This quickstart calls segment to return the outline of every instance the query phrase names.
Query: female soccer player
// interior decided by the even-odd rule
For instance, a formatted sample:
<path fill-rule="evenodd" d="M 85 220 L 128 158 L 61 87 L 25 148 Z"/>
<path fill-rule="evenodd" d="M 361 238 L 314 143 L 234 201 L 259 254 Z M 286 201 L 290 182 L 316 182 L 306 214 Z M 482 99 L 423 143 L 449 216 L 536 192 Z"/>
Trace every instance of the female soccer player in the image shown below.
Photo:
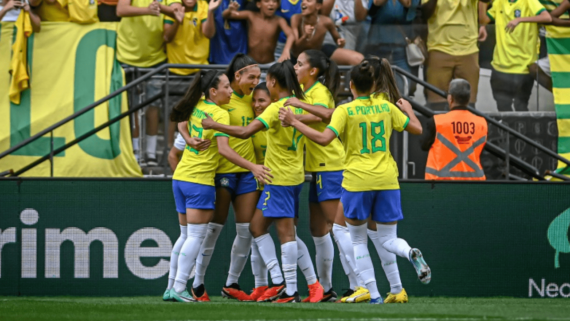
<path fill-rule="evenodd" d="M 256 301 L 269 289 L 267 276 L 268 272 L 267 267 L 264 262 L 254 241 L 251 247 L 251 264 L 255 283 L 255 287 L 250 295 L 250 301 Z M 260 116 L 271 103 L 271 98 L 265 82 L 258 84 L 253 91 L 252 100 L 252 108 L 256 118 Z M 265 131 L 260 131 L 251 137 L 253 142 L 257 164 L 264 164 L 267 145 L 267 139 Z"/>
<path fill-rule="evenodd" d="M 216 206 L 213 219 L 209 224 L 208 231 L 197 259 L 195 276 L 192 289 L 193 297 L 199 301 L 210 301 L 204 286 L 204 277 L 215 247 L 216 242 L 225 223 L 229 212 L 230 202 L 234 208 L 236 224 L 236 236 L 232 247 L 229 273 L 225 285 L 222 290 L 222 296 L 243 301 L 250 301 L 249 295 L 242 291 L 238 283 L 239 277 L 246 263 L 252 241 L 249 225 L 259 198 L 258 184 L 255 178 L 265 173 L 263 165 L 256 166 L 255 155 L 252 140 L 248 139 L 243 140 L 233 137 L 229 137 L 229 145 L 249 166 L 242 167 L 226 158 L 221 158 L 215 175 L 216 195 Z M 258 84 L 261 72 L 256 62 L 246 54 L 237 54 L 229 65 L 226 73 L 233 91 L 230 103 L 219 106 L 229 113 L 231 126 L 245 126 L 254 119 L 254 115 L 251 106 L 251 95 L 254 87 Z"/>
<path fill-rule="evenodd" d="M 211 140 L 211 146 L 202 152 L 189 147 L 185 149 L 182 159 L 177 167 L 173 177 L 173 188 L 177 210 L 179 214 L 179 221 L 181 225 L 188 225 L 188 229 L 186 239 L 180 249 L 174 248 L 172 252 L 179 252 L 175 282 L 170 292 L 170 299 L 181 302 L 192 302 L 196 300 L 185 290 L 189 274 L 194 264 L 207 231 L 208 223 L 213 219 L 215 198 L 214 176 L 221 155 L 227 158 L 231 161 L 244 167 L 249 166 L 238 154 L 229 147 L 229 137 L 225 134 L 206 129 L 201 126 L 202 120 L 208 116 L 222 123 L 229 124 L 229 114 L 218 106 L 229 103 L 232 92 L 227 76 L 219 71 L 199 72 L 196 76 L 182 100 L 175 107 L 171 115 L 171 120 L 175 122 L 188 121 L 188 130 L 193 137 Z"/>
<path fill-rule="evenodd" d="M 270 272 L 274 285 L 257 301 L 268 301 L 278 297 L 277 303 L 299 302 L 296 273 L 298 252 L 295 231 L 294 219 L 298 211 L 299 197 L 304 179 L 303 162 L 303 148 L 304 144 L 303 135 L 293 128 L 289 127 L 282 127 L 279 120 L 279 110 L 287 99 L 294 96 L 300 99 L 304 98 L 303 92 L 298 82 L 293 66 L 288 60 L 282 63 L 276 63 L 268 70 L 267 85 L 273 103 L 258 117 L 245 127 L 229 126 L 215 122 L 214 119 L 207 119 L 203 126 L 220 131 L 235 137 L 246 139 L 263 129 L 267 129 L 268 143 L 265 161 L 265 166 L 271 168 L 273 177 L 272 182 L 264 187 L 264 191 L 257 205 L 257 209 L 251 222 L 250 229 L 261 256 Z M 281 244 L 283 270 L 285 277 L 286 288 L 284 292 L 283 279 L 278 263 L 273 242 L 267 230 L 274 221 Z M 301 114 L 303 109 L 295 109 L 296 114 Z"/>
<path fill-rule="evenodd" d="M 331 228 L 335 218 L 341 193 L 342 171 L 344 167 L 345 154 L 340 140 L 336 139 L 329 145 L 325 147 L 317 144 L 310 140 L 306 141 L 306 155 L 305 168 L 307 172 L 312 172 L 314 176 L 310 186 L 309 198 L 310 218 L 310 228 L 316 248 L 316 264 L 320 282 L 324 290 L 323 302 L 336 302 L 337 296 L 332 287 L 332 265 L 334 257 L 334 248 L 330 234 Z M 291 97 L 285 105 L 306 109 L 308 104 L 310 108 L 335 109 L 335 97 L 340 80 L 337 64 L 331 60 L 320 50 L 306 50 L 299 55 L 295 69 L 299 81 L 305 90 L 306 103 Z M 324 131 L 327 124 L 317 117 L 309 113 L 296 117 L 312 128 L 320 132 Z M 319 290 L 309 287 L 310 292 Z M 319 82 L 322 77 L 324 83 Z"/>
<path fill-rule="evenodd" d="M 370 293 L 372 305 L 383 303 L 376 285 L 374 270 L 367 246 L 367 222 L 371 213 L 374 221 L 390 232 L 380 234 L 380 242 L 389 251 L 408 259 L 413 265 L 421 282 L 429 283 L 432 274 L 418 249 L 412 249 L 405 240 L 396 237 L 397 222 L 403 218 L 400 201 L 400 194 L 395 163 L 389 151 L 389 141 L 393 128 L 400 131 L 405 130 L 413 134 L 421 134 L 422 128 L 410 105 L 401 100 L 397 103 L 409 116 L 409 118 L 389 102 L 378 101 L 370 97 L 374 89 L 374 67 L 366 59 L 352 69 L 350 88 L 356 100 L 338 107 L 333 114 L 330 124 L 322 134 L 297 120 L 290 109 L 280 110 L 280 118 L 283 123 L 291 125 L 316 143 L 325 146 L 342 134 L 347 157 L 343 176 L 341 204 L 338 209 L 343 210 L 354 248 L 355 261 L 360 276 Z"/>

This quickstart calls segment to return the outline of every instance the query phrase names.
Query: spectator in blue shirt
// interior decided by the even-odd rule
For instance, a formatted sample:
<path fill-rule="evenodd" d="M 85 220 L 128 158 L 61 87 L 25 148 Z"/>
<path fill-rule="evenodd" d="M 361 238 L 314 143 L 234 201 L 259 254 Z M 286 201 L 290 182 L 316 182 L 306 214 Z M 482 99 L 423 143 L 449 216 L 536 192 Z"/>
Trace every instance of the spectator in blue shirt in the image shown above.
<path fill-rule="evenodd" d="M 416 16 L 417 7 L 419 6 L 421 0 L 369 0 L 368 8 L 365 8 L 360 1 L 355 1 L 355 14 L 358 21 L 364 21 L 367 15 L 371 17 L 371 24 L 367 39 L 367 44 L 365 48 L 365 55 L 372 55 L 388 59 L 392 65 L 395 65 L 416 75 L 418 74 L 418 67 L 412 67 L 407 64 L 406 49 L 407 44 L 406 37 L 413 40 L 415 37 L 412 23 Z M 401 93 L 407 94 L 405 86 L 405 79 L 397 73 L 396 76 L 397 86 Z"/>
<path fill-rule="evenodd" d="M 229 64 L 235 55 L 239 53 L 247 54 L 248 47 L 247 30 L 245 22 L 237 20 L 227 20 L 222 17 L 222 12 L 227 9 L 232 1 L 230 0 L 222 0 L 222 2 L 215 12 L 214 15 L 216 32 L 213 38 L 210 39 L 210 58 L 209 60 L 211 64 Z M 242 10 L 246 7 L 247 1 L 245 0 L 236 0 L 240 5 L 240 10 Z"/>

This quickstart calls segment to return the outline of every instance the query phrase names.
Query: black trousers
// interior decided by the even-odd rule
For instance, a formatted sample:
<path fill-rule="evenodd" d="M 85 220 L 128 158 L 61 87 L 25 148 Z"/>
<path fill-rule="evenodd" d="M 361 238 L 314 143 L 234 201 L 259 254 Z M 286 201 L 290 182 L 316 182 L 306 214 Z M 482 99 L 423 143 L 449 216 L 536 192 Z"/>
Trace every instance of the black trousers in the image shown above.
<path fill-rule="evenodd" d="M 514 106 L 514 111 L 528 111 L 528 104 L 534 82 L 534 78 L 529 74 L 513 74 L 503 73 L 493 69 L 490 82 L 494 99 L 496 100 L 498 110 L 502 112 L 505 111 L 513 111 L 513 104 Z"/>

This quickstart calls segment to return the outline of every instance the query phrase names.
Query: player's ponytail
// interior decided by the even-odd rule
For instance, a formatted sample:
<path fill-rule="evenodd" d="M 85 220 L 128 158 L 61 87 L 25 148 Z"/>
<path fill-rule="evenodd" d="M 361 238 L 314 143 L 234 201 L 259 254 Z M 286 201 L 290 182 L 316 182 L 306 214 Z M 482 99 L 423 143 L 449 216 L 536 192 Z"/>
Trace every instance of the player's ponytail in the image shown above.
<path fill-rule="evenodd" d="M 375 76 L 374 68 L 372 64 L 365 58 L 361 63 L 353 67 L 350 73 L 351 79 L 358 93 L 367 93 L 371 92 L 374 88 Z"/>
<path fill-rule="evenodd" d="M 170 115 L 170 120 L 174 122 L 181 122 L 189 120 L 195 107 L 203 95 L 207 100 L 209 97 L 210 88 L 217 88 L 220 81 L 219 77 L 224 73 L 215 70 L 205 71 L 201 70 L 195 77 L 184 96 L 174 107 Z"/>
<path fill-rule="evenodd" d="M 235 73 L 238 72 L 242 73 L 249 66 L 253 65 L 257 65 L 257 63 L 254 59 L 247 55 L 242 53 L 237 53 L 234 57 L 228 66 L 226 73 L 230 83 L 235 80 Z"/>
<path fill-rule="evenodd" d="M 297 78 L 294 68 L 292 64 L 289 60 L 287 60 L 281 63 L 276 63 L 270 67 L 267 73 L 271 78 L 274 78 L 281 88 L 288 90 L 291 93 L 298 99 L 306 99 Z"/>
<path fill-rule="evenodd" d="M 394 104 L 401 98 L 391 66 L 388 60 L 383 58 L 382 59 L 376 56 L 368 56 L 367 59 L 374 68 L 375 74 L 375 84 L 374 95 L 378 95 L 382 93 L 387 95 L 389 101 Z"/>
<path fill-rule="evenodd" d="M 340 83 L 340 75 L 338 67 L 336 63 L 328 58 L 322 51 L 310 49 L 310 50 L 303 51 L 307 57 L 308 62 L 311 68 L 317 68 L 318 72 L 317 74 L 317 78 L 322 78 L 322 82 L 328 89 L 335 99 Z"/>

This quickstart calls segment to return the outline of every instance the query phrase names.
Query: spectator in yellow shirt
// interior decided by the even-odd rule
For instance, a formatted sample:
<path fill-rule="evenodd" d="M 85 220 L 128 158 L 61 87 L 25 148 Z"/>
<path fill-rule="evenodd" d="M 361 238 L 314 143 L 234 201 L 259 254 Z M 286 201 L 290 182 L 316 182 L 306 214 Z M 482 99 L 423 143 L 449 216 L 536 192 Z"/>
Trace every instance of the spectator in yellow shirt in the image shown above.
<path fill-rule="evenodd" d="M 529 66 L 538 59 L 538 28 L 537 23 L 550 23 L 553 19 L 541 3 L 537 0 L 495 0 L 492 7 L 488 10 L 486 16 L 480 16 L 480 22 L 483 26 L 494 20 L 496 31 L 496 43 L 491 64 L 493 68 L 491 79 L 491 85 L 493 96 L 497 103 L 498 111 L 513 111 L 513 104 L 515 111 L 528 111 L 528 102 L 534 82 L 534 78 L 529 72 Z"/>
<path fill-rule="evenodd" d="M 70 16 L 66 6 L 65 9 L 58 0 L 29 0 L 30 5 L 38 14 L 42 21 L 53 21 L 58 22 L 62 21 L 65 22 L 70 21 Z"/>
<path fill-rule="evenodd" d="M 455 78 L 464 78 L 470 83 L 471 89 L 470 103 L 474 104 L 477 98 L 479 75 L 479 50 L 477 45 L 478 37 L 478 0 L 422 0 L 422 12 L 428 23 L 428 42 L 427 81 L 442 90 L 447 91 L 450 81 Z M 428 90 L 427 100 L 433 110 L 447 110 L 446 98 L 441 97 Z M 485 3 L 490 0 L 480 0 Z"/>
<path fill-rule="evenodd" d="M 183 7 L 175 10 L 176 19 L 165 17 L 164 22 L 164 39 L 168 45 L 166 45 L 168 62 L 176 64 L 208 64 L 209 50 L 209 39 L 215 35 L 216 30 L 214 18 L 214 12 L 219 6 L 222 0 L 213 0 L 209 3 L 203 0 L 183 0 Z M 188 75 L 196 72 L 198 69 L 171 69 L 171 72 L 181 75 Z"/>
<path fill-rule="evenodd" d="M 166 59 L 163 31 L 164 14 L 174 18 L 174 10 L 181 8 L 180 0 L 168 0 L 165 6 L 163 0 L 159 1 L 153 0 L 119 0 L 117 7 L 117 16 L 121 17 L 117 33 L 117 59 L 124 64 L 141 68 L 154 68 L 164 63 Z M 157 166 L 156 149 L 157 141 L 160 100 L 147 108 L 145 113 L 146 123 L 146 161 L 149 166 Z M 160 93 L 162 84 L 161 80 L 151 80 L 146 82 L 146 97 L 150 98 Z M 139 153 L 139 126 L 135 116 L 135 124 L 133 132 L 133 146 L 137 157 Z"/>

